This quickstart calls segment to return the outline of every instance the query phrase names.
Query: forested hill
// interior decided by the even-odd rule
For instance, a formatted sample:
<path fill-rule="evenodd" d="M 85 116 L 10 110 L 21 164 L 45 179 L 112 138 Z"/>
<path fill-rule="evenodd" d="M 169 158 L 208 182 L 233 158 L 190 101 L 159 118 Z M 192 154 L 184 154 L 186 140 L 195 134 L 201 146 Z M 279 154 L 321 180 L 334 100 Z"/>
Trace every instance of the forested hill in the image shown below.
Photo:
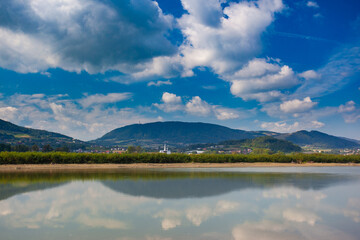
<path fill-rule="evenodd" d="M 84 143 L 74 139 L 68 136 L 57 133 L 29 128 L 19 126 L 14 124 L 0 119 L 0 142 L 14 145 L 16 144 L 35 145 L 33 144 L 42 145 L 47 144 L 56 145 L 69 144 L 80 143 Z"/>
<path fill-rule="evenodd" d="M 307 131 L 303 130 L 297 132 L 286 134 L 282 134 L 278 136 L 277 137 L 277 138 L 289 141 L 296 144 L 303 146 L 310 145 L 314 147 L 327 148 L 351 148 L 360 147 L 360 146 L 357 142 L 349 140 L 343 138 L 330 135 L 317 131 Z"/>
<path fill-rule="evenodd" d="M 286 153 L 296 152 L 300 152 L 302 149 L 298 146 L 289 141 L 278 139 L 269 136 L 265 136 L 263 137 L 259 137 L 254 139 L 238 140 L 233 140 L 221 142 L 220 141 L 219 145 L 223 145 L 229 147 L 247 147 L 252 148 L 267 149 L 273 152 L 278 152 L 278 151 Z"/>
<path fill-rule="evenodd" d="M 215 143 L 226 140 L 237 139 L 249 139 L 266 135 L 268 132 L 253 132 L 233 129 L 218 125 L 206 123 L 178 122 L 153 122 L 155 123 L 129 125 L 121 128 L 116 129 L 106 134 L 102 137 L 94 141 L 99 144 L 106 144 L 110 145 L 115 144 L 138 144 L 142 145 L 161 144 L 167 143 L 180 145 L 184 144 L 207 143 Z"/>

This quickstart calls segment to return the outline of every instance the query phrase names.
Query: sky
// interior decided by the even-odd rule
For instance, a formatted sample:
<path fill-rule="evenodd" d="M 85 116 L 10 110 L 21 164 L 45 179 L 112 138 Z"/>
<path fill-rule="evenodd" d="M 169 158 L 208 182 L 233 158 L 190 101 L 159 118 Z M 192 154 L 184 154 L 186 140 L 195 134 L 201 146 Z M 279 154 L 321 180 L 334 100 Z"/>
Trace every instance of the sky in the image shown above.
<path fill-rule="evenodd" d="M 57 132 L 82 140 L 95 139 L 112 130 L 129 124 L 168 121 L 207 122 L 244 130 L 263 130 L 279 132 L 292 132 L 300 130 L 316 130 L 338 136 L 360 139 L 360 0 L 320 0 L 314 1 L 292 0 L 263 0 L 251 1 L 229 0 L 90 0 L 1 0 L 0 5 L 0 118 L 22 126 Z"/>

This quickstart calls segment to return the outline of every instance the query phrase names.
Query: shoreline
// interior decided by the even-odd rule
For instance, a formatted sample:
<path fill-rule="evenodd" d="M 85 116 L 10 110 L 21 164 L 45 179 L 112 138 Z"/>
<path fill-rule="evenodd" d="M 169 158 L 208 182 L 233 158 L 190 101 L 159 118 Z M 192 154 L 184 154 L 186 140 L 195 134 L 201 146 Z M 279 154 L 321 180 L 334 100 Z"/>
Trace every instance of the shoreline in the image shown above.
<path fill-rule="evenodd" d="M 123 164 L 29 164 L 7 165 L 0 165 L 0 172 L 25 172 L 54 170 L 59 171 L 93 170 L 105 170 L 128 169 L 153 169 L 157 168 L 160 169 L 183 168 L 238 168 L 261 167 L 337 167 L 341 166 L 343 167 L 347 166 L 360 167 L 360 164 L 350 163 L 304 163 L 300 164 L 294 163 L 278 163 L 260 162 L 255 163 L 145 163 Z"/>

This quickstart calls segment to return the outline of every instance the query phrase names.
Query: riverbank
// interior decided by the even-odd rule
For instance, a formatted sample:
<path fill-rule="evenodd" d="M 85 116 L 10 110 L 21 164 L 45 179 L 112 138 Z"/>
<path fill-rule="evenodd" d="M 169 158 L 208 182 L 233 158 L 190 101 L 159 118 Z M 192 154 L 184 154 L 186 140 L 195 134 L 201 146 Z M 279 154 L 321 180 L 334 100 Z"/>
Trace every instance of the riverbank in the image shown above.
<path fill-rule="evenodd" d="M 14 172 L 49 171 L 60 171 L 95 170 L 103 170 L 126 169 L 143 169 L 160 168 L 164 169 L 169 168 L 237 168 L 260 167 L 325 167 L 348 166 L 353 166 L 360 167 L 360 164 L 350 163 L 303 163 L 299 164 L 295 163 L 277 163 L 259 162 L 254 163 L 164 163 L 145 163 L 123 164 L 33 164 L 11 165 L 0 165 L 0 172 Z"/>

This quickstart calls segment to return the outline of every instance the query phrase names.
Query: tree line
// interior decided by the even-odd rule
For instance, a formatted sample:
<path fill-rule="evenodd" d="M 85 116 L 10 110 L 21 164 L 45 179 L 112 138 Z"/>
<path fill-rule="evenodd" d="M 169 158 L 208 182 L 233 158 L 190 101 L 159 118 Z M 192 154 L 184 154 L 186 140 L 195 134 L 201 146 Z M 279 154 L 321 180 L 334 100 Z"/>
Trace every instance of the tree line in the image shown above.
<path fill-rule="evenodd" d="M 35 144 L 31 146 L 29 146 L 22 144 L 12 145 L 8 144 L 0 143 L 0 152 L 50 152 L 54 151 L 57 152 L 70 152 L 70 148 L 67 146 L 61 146 L 53 148 L 50 144 L 46 144 L 40 147 L 39 146 Z"/>
<path fill-rule="evenodd" d="M 267 154 L 240 155 L 236 154 L 227 154 L 222 155 L 216 154 L 202 154 L 192 155 L 176 153 L 172 154 L 152 153 L 127 153 L 121 154 L 83 153 L 47 152 L 49 153 L 35 152 L 0 152 L 0 164 L 92 164 L 111 163 L 120 164 L 143 163 L 189 163 L 193 162 L 200 163 L 214 163 L 261 162 L 288 163 L 305 163 L 309 162 L 320 163 L 360 163 L 360 155 L 350 155 L 314 154 L 305 154 L 299 153 L 286 155 L 282 154 L 275 154 L 271 155 Z"/>

